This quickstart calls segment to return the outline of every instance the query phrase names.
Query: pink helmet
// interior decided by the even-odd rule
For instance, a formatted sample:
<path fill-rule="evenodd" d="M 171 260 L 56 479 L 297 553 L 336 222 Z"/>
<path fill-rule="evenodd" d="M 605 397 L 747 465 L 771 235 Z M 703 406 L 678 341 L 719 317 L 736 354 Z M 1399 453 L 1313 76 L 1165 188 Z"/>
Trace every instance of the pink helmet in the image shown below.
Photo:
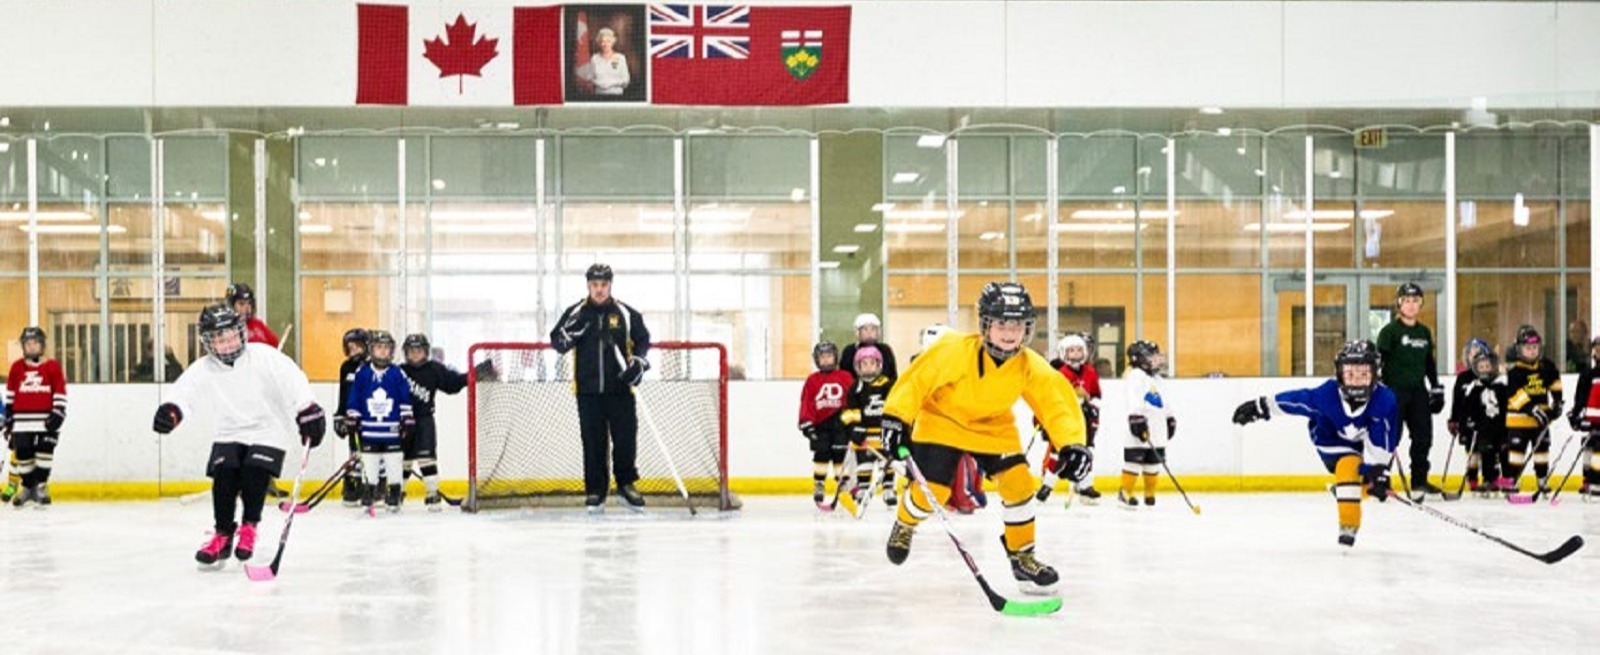
<path fill-rule="evenodd" d="M 855 353 L 853 364 L 858 365 L 862 361 L 869 358 L 878 360 L 880 363 L 884 360 L 879 349 L 871 345 L 858 348 Z"/>

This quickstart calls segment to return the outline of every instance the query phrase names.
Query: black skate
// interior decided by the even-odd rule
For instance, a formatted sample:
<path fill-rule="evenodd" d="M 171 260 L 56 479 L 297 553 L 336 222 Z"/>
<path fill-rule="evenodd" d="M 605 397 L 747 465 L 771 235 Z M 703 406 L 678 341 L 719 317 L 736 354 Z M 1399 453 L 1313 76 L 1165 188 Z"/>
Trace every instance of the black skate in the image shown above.
<path fill-rule="evenodd" d="M 1123 492 L 1119 490 L 1117 498 L 1118 503 L 1123 509 L 1132 510 L 1137 509 L 1139 503 L 1137 500 L 1124 494 Z"/>
<path fill-rule="evenodd" d="M 34 488 L 26 486 L 23 486 L 11 501 L 14 508 L 20 509 L 26 505 L 29 501 L 33 500 Z"/>
<path fill-rule="evenodd" d="M 595 494 L 590 494 L 585 496 L 585 504 L 586 512 L 591 515 L 598 515 L 603 514 L 604 510 L 603 503 L 603 497 Z"/>
<path fill-rule="evenodd" d="M 1077 490 L 1076 495 L 1082 498 L 1083 503 L 1087 505 L 1097 505 L 1099 499 L 1103 496 L 1093 486 L 1086 486 Z"/>
<path fill-rule="evenodd" d="M 195 554 L 195 558 L 203 570 L 215 570 L 221 568 L 233 553 L 231 534 L 215 532 L 208 540 Z"/>
<path fill-rule="evenodd" d="M 1349 547 L 1353 547 L 1356 541 L 1357 529 L 1356 527 L 1341 526 L 1339 530 L 1338 543 L 1342 546 Z"/>
<path fill-rule="evenodd" d="M 361 491 L 361 504 L 369 516 L 375 516 L 376 492 L 376 488 L 372 486 L 363 485 Z"/>
<path fill-rule="evenodd" d="M 53 503 L 49 491 L 49 484 L 45 482 L 41 482 L 36 488 L 34 494 L 34 500 L 38 504 L 36 508 L 42 510 L 47 508 Z"/>
<path fill-rule="evenodd" d="M 1415 485 L 1412 489 L 1412 492 L 1417 495 L 1427 494 L 1442 495 L 1444 490 L 1432 484 L 1425 479 L 1417 479 Z"/>
<path fill-rule="evenodd" d="M 1040 562 L 1035 558 L 1033 547 L 1029 546 L 1019 551 L 1007 551 L 1010 561 L 1013 575 L 1023 593 L 1042 595 L 1054 594 L 1054 589 L 1059 580 L 1059 575 L 1053 568 Z M 1001 541 L 1004 548 L 1005 540 L 1002 535 Z"/>
<path fill-rule="evenodd" d="M 359 478 L 359 473 L 353 470 L 352 473 L 345 475 L 343 480 L 341 494 L 342 504 L 346 507 L 355 507 L 361 504 L 362 496 L 363 481 Z"/>
<path fill-rule="evenodd" d="M 908 557 L 915 528 L 897 519 L 893 525 L 888 539 L 886 551 L 890 562 L 897 565 L 902 564 Z"/>
<path fill-rule="evenodd" d="M 387 509 L 390 513 L 399 513 L 404 496 L 403 486 L 400 484 L 392 484 L 388 486 L 385 502 Z"/>
<path fill-rule="evenodd" d="M 645 507 L 645 499 L 636 489 L 633 483 L 623 485 L 619 485 L 617 491 L 625 506 L 631 510 L 638 512 L 642 512 Z"/>
<path fill-rule="evenodd" d="M 425 506 L 427 511 L 435 513 L 442 511 L 442 497 L 438 491 L 430 491 L 425 498 Z"/>

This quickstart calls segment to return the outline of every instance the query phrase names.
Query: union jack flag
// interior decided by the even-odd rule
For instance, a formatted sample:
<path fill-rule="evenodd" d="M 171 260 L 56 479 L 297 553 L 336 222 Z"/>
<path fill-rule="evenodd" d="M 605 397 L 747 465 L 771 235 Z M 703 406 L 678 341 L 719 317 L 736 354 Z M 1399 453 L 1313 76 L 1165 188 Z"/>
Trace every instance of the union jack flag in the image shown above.
<path fill-rule="evenodd" d="M 750 48 L 749 25 L 750 7 L 746 5 L 719 5 L 649 4 L 650 55 L 654 58 L 748 59 Z"/>

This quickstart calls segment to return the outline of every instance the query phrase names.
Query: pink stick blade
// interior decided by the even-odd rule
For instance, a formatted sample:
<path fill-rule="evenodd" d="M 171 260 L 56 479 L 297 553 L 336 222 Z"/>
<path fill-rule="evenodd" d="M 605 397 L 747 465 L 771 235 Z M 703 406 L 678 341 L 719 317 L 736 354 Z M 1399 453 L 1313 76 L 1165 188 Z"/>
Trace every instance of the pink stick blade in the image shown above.
<path fill-rule="evenodd" d="M 270 566 L 245 565 L 245 571 L 247 576 L 250 580 L 259 582 L 275 580 L 275 574 Z"/>
<path fill-rule="evenodd" d="M 310 506 L 305 503 L 298 503 L 293 505 L 292 508 L 288 501 L 283 501 L 279 503 L 279 510 L 286 513 L 304 514 L 310 511 Z"/>
<path fill-rule="evenodd" d="M 1527 505 L 1533 503 L 1533 499 L 1531 494 L 1514 494 L 1507 497 L 1508 502 L 1514 505 Z"/>

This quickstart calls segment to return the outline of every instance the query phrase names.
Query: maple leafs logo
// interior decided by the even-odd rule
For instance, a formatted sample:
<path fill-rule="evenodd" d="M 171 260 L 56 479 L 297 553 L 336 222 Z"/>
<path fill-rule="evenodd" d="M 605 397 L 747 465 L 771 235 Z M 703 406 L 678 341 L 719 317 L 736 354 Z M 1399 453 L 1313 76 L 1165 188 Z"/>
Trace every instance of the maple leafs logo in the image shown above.
<path fill-rule="evenodd" d="M 498 55 L 497 46 L 499 40 L 476 35 L 476 23 L 467 23 L 463 14 L 459 14 L 454 22 L 445 26 L 444 38 L 438 37 L 424 41 L 425 50 L 424 56 L 440 69 L 439 78 L 458 76 L 458 94 L 464 93 L 464 76 L 469 75 L 482 77 L 481 69 Z"/>

